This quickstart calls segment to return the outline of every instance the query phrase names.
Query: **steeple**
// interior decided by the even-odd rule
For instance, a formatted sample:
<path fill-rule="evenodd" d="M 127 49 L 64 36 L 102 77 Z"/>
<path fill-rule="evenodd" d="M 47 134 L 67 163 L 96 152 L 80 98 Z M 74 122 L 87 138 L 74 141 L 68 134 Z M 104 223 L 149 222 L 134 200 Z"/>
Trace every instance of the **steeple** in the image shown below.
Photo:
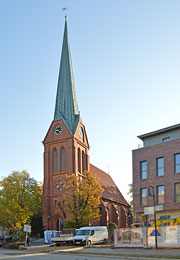
<path fill-rule="evenodd" d="M 57 90 L 56 101 L 54 117 L 54 121 L 61 120 L 63 119 L 71 133 L 72 134 L 74 135 L 78 123 L 80 118 L 79 111 L 78 113 L 78 108 L 75 91 L 74 81 L 72 67 L 70 51 L 68 38 L 67 25 L 67 21 L 65 16 L 65 21 L 64 34 L 62 50 L 59 74 Z"/>

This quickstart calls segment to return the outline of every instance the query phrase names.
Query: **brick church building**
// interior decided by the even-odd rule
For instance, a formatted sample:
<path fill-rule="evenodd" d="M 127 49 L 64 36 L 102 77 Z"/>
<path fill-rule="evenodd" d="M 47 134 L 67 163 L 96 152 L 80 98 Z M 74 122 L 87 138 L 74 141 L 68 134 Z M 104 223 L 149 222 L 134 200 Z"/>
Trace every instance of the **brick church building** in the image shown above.
<path fill-rule="evenodd" d="M 65 182 L 66 174 L 70 174 L 74 173 L 77 175 L 82 176 L 84 170 L 91 171 L 104 190 L 102 194 L 100 209 L 101 215 L 98 225 L 107 225 L 111 222 L 115 222 L 120 227 L 126 227 L 129 223 L 131 214 L 130 210 L 130 206 L 124 198 L 109 174 L 108 174 L 91 164 L 88 153 L 89 148 L 89 144 L 86 130 L 79 113 L 76 97 L 69 45 L 67 29 L 67 22 L 65 18 L 64 35 L 62 49 L 60 66 L 55 107 L 54 118 L 50 126 L 43 142 L 44 146 L 44 174 L 43 197 L 44 202 L 43 219 L 43 223 L 44 229 L 55 230 L 60 228 L 59 223 L 69 218 L 68 211 L 65 215 L 62 210 L 64 201 L 62 200 L 63 188 L 63 183 Z"/>

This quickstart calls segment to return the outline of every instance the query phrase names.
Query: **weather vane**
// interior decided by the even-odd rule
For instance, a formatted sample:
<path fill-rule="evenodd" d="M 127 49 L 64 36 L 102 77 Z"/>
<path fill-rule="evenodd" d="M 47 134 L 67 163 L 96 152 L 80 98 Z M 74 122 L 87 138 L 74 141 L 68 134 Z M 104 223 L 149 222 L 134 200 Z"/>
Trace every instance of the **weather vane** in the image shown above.
<path fill-rule="evenodd" d="M 62 8 L 62 11 L 65 11 L 65 18 L 67 18 L 67 13 L 66 12 L 68 8 L 66 7 Z"/>

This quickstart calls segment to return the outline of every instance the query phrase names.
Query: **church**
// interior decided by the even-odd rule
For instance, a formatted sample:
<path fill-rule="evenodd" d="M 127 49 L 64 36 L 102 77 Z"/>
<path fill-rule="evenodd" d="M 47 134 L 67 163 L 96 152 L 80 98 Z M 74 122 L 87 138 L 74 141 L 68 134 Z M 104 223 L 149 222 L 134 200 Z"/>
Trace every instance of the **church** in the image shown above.
<path fill-rule="evenodd" d="M 60 223 L 69 217 L 68 214 L 64 214 L 62 209 L 64 204 L 62 197 L 63 191 L 63 185 L 67 175 L 74 173 L 79 176 L 83 176 L 83 172 L 86 170 L 91 172 L 96 178 L 104 190 L 101 199 L 101 205 L 99 205 L 101 216 L 97 224 L 108 226 L 110 222 L 116 223 L 118 227 L 126 227 L 129 225 L 131 216 L 130 206 L 125 199 L 112 179 L 109 174 L 106 173 L 90 163 L 90 159 L 88 154 L 89 144 L 85 126 L 82 121 L 78 108 L 76 96 L 71 59 L 67 27 L 67 20 L 65 17 L 65 23 L 61 57 L 60 66 L 57 89 L 56 101 L 55 105 L 54 118 L 48 130 L 43 142 L 44 148 L 44 172 L 43 195 L 44 206 L 43 215 L 43 225 L 45 230 L 60 230 Z"/>

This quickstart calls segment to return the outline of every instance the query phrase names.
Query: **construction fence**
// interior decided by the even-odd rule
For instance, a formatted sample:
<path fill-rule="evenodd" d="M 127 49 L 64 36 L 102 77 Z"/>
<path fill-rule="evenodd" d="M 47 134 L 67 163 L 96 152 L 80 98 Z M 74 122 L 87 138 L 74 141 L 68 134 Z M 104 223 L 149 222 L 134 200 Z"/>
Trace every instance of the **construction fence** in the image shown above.
<path fill-rule="evenodd" d="M 114 232 L 114 246 L 117 247 L 136 247 L 140 248 L 149 247 L 155 247 L 155 228 L 153 227 L 139 227 L 135 228 L 127 228 L 115 229 Z M 177 247 L 175 248 L 180 247 L 180 226 L 163 226 L 165 227 L 160 226 L 162 227 L 157 227 L 157 246 L 162 248 L 165 247 Z"/>

